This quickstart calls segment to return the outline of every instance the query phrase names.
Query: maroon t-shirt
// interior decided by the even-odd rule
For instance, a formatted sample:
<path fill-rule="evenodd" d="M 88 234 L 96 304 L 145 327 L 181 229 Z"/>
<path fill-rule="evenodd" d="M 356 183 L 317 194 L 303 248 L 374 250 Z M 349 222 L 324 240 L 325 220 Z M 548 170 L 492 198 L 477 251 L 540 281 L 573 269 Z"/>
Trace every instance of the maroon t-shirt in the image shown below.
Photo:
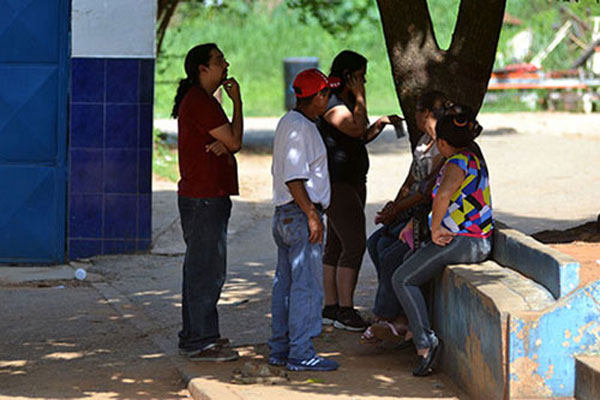
<path fill-rule="evenodd" d="M 179 167 L 181 178 L 178 185 L 178 194 L 186 197 L 197 198 L 212 198 L 238 194 L 237 165 L 233 154 L 218 156 L 211 152 L 206 152 L 205 146 L 217 140 L 210 135 L 209 131 L 229 122 L 221 106 L 214 97 L 198 86 L 194 86 L 185 94 L 178 111 L 178 143 Z"/>

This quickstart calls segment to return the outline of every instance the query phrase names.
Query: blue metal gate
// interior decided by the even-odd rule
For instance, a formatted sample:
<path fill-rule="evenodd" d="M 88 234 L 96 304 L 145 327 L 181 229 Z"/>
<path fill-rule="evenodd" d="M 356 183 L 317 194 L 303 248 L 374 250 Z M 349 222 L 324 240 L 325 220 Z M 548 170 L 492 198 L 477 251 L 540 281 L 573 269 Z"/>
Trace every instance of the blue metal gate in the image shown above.
<path fill-rule="evenodd" d="M 35 263 L 55 263 L 65 261 L 65 242 L 67 111 L 69 15 L 70 0 L 0 0 L 0 194 L 0 262 Z"/>

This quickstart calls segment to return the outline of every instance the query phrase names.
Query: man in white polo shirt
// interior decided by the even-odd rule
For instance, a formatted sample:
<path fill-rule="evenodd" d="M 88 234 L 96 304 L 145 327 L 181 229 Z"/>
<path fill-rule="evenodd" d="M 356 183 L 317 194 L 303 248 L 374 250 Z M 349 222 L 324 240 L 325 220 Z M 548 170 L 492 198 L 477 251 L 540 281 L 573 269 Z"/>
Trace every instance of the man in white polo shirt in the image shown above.
<path fill-rule="evenodd" d="M 272 169 L 275 212 L 273 222 L 273 235 L 278 248 L 278 261 L 272 291 L 272 335 L 269 341 L 270 353 L 269 364 L 285 366 L 290 370 L 330 371 L 339 368 L 337 362 L 316 355 L 311 339 L 321 333 L 321 310 L 323 298 L 322 273 L 322 262 L 324 226 L 322 220 L 323 211 L 330 205 L 330 187 L 325 146 L 315 125 L 316 118 L 324 112 L 328 103 L 330 88 L 338 86 L 340 81 L 331 81 L 318 69 L 309 69 L 298 74 L 292 85 L 296 94 L 296 107 L 281 118 L 275 132 Z"/>

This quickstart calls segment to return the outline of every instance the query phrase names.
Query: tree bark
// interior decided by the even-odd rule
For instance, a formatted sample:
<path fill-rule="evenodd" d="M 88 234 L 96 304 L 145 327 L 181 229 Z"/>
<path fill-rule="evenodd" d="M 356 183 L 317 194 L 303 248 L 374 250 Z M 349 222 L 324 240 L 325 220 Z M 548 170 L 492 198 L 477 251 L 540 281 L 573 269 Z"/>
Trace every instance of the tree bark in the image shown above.
<path fill-rule="evenodd" d="M 449 49 L 441 51 L 436 40 L 426 0 L 377 0 L 378 5 L 398 98 L 408 125 L 411 143 L 413 148 L 421 134 L 416 127 L 415 118 L 415 107 L 417 96 L 432 90 L 438 90 L 444 93 L 454 102 L 471 106 L 477 112 L 481 107 L 493 66 L 504 14 L 506 0 L 461 0 L 457 20 Z"/>
<path fill-rule="evenodd" d="M 157 15 L 157 46 L 156 51 L 157 57 L 159 56 L 163 41 L 170 21 L 180 0 L 158 0 Z"/>

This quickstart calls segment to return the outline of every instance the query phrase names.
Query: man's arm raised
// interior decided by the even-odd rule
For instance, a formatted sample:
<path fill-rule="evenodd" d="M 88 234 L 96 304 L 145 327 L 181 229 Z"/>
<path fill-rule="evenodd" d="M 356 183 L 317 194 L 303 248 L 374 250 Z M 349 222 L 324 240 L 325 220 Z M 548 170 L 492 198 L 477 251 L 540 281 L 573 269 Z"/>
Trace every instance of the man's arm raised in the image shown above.
<path fill-rule="evenodd" d="M 229 78 L 223 82 L 223 86 L 226 92 L 233 102 L 233 115 L 232 122 L 224 124 L 210 131 L 209 134 L 219 141 L 223 143 L 232 154 L 240 150 L 242 145 L 243 129 L 243 116 L 241 96 L 239 85 L 234 78 Z"/>

